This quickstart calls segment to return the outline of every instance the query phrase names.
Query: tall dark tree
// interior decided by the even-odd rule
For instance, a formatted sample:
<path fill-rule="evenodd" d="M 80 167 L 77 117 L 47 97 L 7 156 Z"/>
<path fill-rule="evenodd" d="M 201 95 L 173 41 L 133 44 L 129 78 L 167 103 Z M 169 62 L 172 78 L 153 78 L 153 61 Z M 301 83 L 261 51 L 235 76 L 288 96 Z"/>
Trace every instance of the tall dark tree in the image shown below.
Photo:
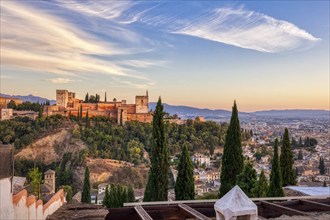
<path fill-rule="evenodd" d="M 249 163 L 245 165 L 243 170 L 238 176 L 237 181 L 237 185 L 241 186 L 240 187 L 248 197 L 253 197 L 253 190 L 256 186 L 257 180 L 257 174 L 251 163 Z"/>
<path fill-rule="evenodd" d="M 265 170 L 262 170 L 259 177 L 258 182 L 256 184 L 255 188 L 253 190 L 253 197 L 257 198 L 262 197 L 266 197 L 268 192 L 268 188 L 269 188 L 266 177 L 264 171 Z"/>
<path fill-rule="evenodd" d="M 211 156 L 213 156 L 215 147 L 213 144 L 210 144 L 209 151 Z"/>
<path fill-rule="evenodd" d="M 105 91 L 105 97 L 104 102 L 107 102 L 107 93 Z"/>
<path fill-rule="evenodd" d="M 42 118 L 43 114 L 43 107 L 40 107 L 38 114 L 38 118 Z"/>
<path fill-rule="evenodd" d="M 89 128 L 90 126 L 90 121 L 88 113 L 88 111 L 87 109 L 85 120 L 86 124 L 86 128 Z"/>
<path fill-rule="evenodd" d="M 320 175 L 324 175 L 325 173 L 325 166 L 323 157 L 320 157 L 319 161 L 319 165 Z"/>
<path fill-rule="evenodd" d="M 109 185 L 106 185 L 106 188 L 104 197 L 103 202 L 102 202 L 105 207 L 110 208 L 111 206 L 110 193 L 109 189 Z"/>
<path fill-rule="evenodd" d="M 294 160 L 293 153 L 290 144 L 289 133 L 287 128 L 285 128 L 281 150 L 280 161 L 282 176 L 282 181 L 283 186 L 291 185 L 295 185 L 296 183 L 296 176 L 293 168 Z"/>
<path fill-rule="evenodd" d="M 89 101 L 89 94 L 87 93 L 85 97 L 85 101 L 83 102 L 88 103 Z"/>
<path fill-rule="evenodd" d="M 272 161 L 272 168 L 270 176 L 270 184 L 269 189 L 267 195 L 269 197 L 280 197 L 284 196 L 284 194 L 282 186 L 282 176 L 279 158 L 278 153 L 278 141 L 276 138 L 274 146 L 274 155 Z"/>
<path fill-rule="evenodd" d="M 121 109 L 120 112 L 120 126 L 124 125 L 123 124 L 123 109 Z"/>
<path fill-rule="evenodd" d="M 224 196 L 227 192 L 231 190 L 231 188 L 235 186 L 237 179 L 237 175 L 243 171 L 243 157 L 241 143 L 241 138 L 240 125 L 238 117 L 238 113 L 237 106 L 235 100 L 232 110 L 232 114 L 230 124 L 228 128 L 224 147 L 224 151 L 222 159 L 221 172 L 221 176 L 220 181 L 221 179 L 220 194 L 219 192 L 220 197 Z"/>
<path fill-rule="evenodd" d="M 298 160 L 302 160 L 303 158 L 303 154 L 301 149 L 300 148 L 298 155 Z"/>
<path fill-rule="evenodd" d="M 156 109 L 153 116 L 152 127 L 152 132 L 153 142 L 151 152 L 151 164 L 148 177 L 148 180 L 144 196 L 144 201 L 167 201 L 167 191 L 169 180 L 168 181 L 169 159 L 169 155 L 166 143 L 166 139 L 164 119 L 164 111 L 160 96 L 157 103 Z"/>
<path fill-rule="evenodd" d="M 80 105 L 80 109 L 78 118 L 80 122 L 81 119 L 82 121 L 82 113 L 83 109 L 82 111 L 82 105 Z"/>
<path fill-rule="evenodd" d="M 302 137 L 300 135 L 299 142 L 299 147 L 302 147 L 303 145 L 302 141 Z"/>
<path fill-rule="evenodd" d="M 81 200 L 82 203 L 91 203 L 91 199 L 90 186 L 90 173 L 88 165 L 87 167 L 86 165 L 85 174 L 83 188 L 83 190 Z"/>
<path fill-rule="evenodd" d="M 176 200 L 193 200 L 195 195 L 194 188 L 193 166 L 188 150 L 188 149 L 186 144 L 184 144 L 182 152 L 180 158 L 178 166 L 178 174 L 175 185 L 175 192 Z"/>
<path fill-rule="evenodd" d="M 129 186 L 127 190 L 128 203 L 129 202 L 135 202 L 135 198 L 134 191 L 132 187 L 133 186 Z"/>

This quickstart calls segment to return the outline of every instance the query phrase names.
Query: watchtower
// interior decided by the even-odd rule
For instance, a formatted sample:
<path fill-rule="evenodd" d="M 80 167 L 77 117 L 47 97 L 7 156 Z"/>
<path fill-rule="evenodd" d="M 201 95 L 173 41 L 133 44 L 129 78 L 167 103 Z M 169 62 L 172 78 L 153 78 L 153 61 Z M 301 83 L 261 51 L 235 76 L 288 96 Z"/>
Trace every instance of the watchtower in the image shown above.
<path fill-rule="evenodd" d="M 136 113 L 148 113 L 148 91 L 146 91 L 146 95 L 144 96 L 136 96 L 135 100 L 136 108 Z"/>

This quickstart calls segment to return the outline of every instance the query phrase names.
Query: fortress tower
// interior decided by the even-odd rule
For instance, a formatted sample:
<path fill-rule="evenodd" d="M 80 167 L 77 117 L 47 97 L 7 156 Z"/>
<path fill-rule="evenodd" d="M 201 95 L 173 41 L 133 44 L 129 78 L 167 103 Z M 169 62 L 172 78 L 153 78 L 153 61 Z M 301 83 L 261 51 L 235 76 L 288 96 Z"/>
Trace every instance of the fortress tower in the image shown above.
<path fill-rule="evenodd" d="M 66 108 L 67 107 L 68 99 L 69 99 L 68 94 L 68 90 L 56 90 L 56 104 L 58 107 L 62 107 Z"/>
<path fill-rule="evenodd" d="M 148 108 L 148 91 L 146 91 L 146 95 L 144 96 L 136 96 L 135 100 L 136 108 L 136 112 L 137 114 L 144 113 L 148 113 L 149 109 Z"/>

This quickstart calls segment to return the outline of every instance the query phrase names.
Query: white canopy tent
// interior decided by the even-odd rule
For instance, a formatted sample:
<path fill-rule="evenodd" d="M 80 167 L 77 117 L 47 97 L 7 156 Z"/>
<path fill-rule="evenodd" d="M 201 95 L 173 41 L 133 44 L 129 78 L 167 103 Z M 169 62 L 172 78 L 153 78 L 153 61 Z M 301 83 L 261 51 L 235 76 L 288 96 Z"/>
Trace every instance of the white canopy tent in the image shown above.
<path fill-rule="evenodd" d="M 258 216 L 258 212 L 257 207 L 253 201 L 249 198 L 246 195 L 240 188 L 237 184 L 235 187 L 234 187 L 225 195 L 215 203 L 214 207 L 216 214 L 216 219 L 219 220 L 234 220 L 238 218 L 240 216 L 248 220 L 257 220 Z"/>

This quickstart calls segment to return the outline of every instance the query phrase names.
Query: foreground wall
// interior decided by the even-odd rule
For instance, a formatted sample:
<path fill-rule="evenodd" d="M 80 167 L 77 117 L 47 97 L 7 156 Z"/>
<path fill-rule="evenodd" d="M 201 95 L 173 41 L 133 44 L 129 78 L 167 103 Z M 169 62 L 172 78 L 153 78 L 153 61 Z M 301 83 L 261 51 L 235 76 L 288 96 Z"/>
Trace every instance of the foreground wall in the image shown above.
<path fill-rule="evenodd" d="M 11 187 L 11 177 L 7 178 L 0 179 L 0 203 L 1 207 L 0 214 L 0 219 L 14 219 L 14 212 L 12 196 Z"/>
<path fill-rule="evenodd" d="M 34 220 L 38 219 L 39 220 L 43 220 L 47 218 L 47 216 L 52 214 L 59 208 L 66 203 L 64 189 L 60 189 L 44 206 L 43 203 L 40 199 L 37 202 L 34 195 L 28 196 L 26 190 L 21 191 L 12 197 L 11 208 L 9 203 L 7 207 L 1 208 L 1 219 L 21 219 Z M 3 211 L 12 210 L 13 208 L 13 214 L 7 211 L 3 216 Z"/>

